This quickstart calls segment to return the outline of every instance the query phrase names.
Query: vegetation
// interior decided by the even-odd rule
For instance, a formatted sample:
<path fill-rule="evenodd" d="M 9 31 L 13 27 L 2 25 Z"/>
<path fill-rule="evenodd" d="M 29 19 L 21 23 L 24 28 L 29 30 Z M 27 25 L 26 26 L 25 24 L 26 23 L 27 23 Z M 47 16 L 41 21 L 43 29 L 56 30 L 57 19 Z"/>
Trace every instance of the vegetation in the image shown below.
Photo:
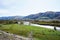
<path fill-rule="evenodd" d="M 33 20 L 27 20 L 27 21 L 31 21 L 29 22 L 34 23 L 42 25 L 49 25 L 56 26 L 60 26 L 60 21 L 45 21 Z M 23 23 L 23 21 L 21 20 L 0 20 L 0 24 L 15 24 L 20 21 L 22 25 Z M 25 21 L 26 21 L 26 20 L 25 20 Z"/>
<path fill-rule="evenodd" d="M 60 26 L 60 21 L 41 21 L 35 20 L 31 22 L 34 23 L 42 25 L 47 25 L 56 26 Z"/>
<path fill-rule="evenodd" d="M 15 20 L 0 20 L 0 24 L 14 24 L 18 22 Z"/>
<path fill-rule="evenodd" d="M 0 28 L 1 27 L 4 25 L 0 24 Z"/>
<path fill-rule="evenodd" d="M 2 25 L 4 26 L 0 27 L 0 30 L 6 31 L 7 32 L 12 33 L 23 36 L 28 37 L 29 33 L 32 31 L 33 32 L 32 36 L 34 36 L 32 37 L 36 39 L 34 40 L 60 40 L 60 31 L 57 31 L 53 30 L 40 27 L 32 26 L 28 25 L 24 25 L 14 24 L 5 24 L 7 25 Z"/>

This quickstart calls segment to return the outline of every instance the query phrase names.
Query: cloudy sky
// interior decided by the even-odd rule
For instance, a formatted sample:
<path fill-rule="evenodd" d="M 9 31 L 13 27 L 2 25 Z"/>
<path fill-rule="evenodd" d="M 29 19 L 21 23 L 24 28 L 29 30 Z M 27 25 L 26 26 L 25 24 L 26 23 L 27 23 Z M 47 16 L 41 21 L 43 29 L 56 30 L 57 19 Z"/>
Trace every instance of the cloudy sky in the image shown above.
<path fill-rule="evenodd" d="M 13 16 L 17 15 L 24 16 L 31 14 L 35 14 L 40 12 L 53 11 L 60 11 L 60 0 L 0 0 L 0 16 Z"/>

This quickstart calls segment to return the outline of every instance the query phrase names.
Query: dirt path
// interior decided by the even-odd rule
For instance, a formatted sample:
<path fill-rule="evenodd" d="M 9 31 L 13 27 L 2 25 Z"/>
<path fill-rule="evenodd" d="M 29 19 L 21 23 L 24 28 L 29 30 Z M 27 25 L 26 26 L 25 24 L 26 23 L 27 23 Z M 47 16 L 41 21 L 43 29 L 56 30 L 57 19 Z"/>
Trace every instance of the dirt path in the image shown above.
<path fill-rule="evenodd" d="M 0 30 L 0 40 L 29 40 L 29 38 L 23 37 L 18 35 L 7 33 L 3 31 Z"/>

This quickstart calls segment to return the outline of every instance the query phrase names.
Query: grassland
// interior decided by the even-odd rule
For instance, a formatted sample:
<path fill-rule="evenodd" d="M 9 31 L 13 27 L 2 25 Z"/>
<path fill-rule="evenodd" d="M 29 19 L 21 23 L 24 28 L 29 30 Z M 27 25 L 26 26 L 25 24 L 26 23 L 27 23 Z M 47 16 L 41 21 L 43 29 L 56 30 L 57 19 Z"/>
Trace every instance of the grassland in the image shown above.
<path fill-rule="evenodd" d="M 12 33 L 23 36 L 28 37 L 29 33 L 32 31 L 33 32 L 32 36 L 34 37 L 32 38 L 37 38 L 34 40 L 60 40 L 60 31 L 57 31 L 53 30 L 40 27 L 33 26 L 25 25 L 13 24 L 9 24 L 5 25 L 2 25 L 2 27 L 0 27 L 0 30 L 6 31 L 7 32 Z"/>

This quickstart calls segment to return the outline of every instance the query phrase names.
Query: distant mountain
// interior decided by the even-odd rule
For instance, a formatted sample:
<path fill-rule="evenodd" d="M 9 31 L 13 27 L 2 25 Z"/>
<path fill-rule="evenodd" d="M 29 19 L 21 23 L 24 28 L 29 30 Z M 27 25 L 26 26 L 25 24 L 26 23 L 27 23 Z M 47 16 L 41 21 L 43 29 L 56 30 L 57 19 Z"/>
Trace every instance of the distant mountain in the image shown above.
<path fill-rule="evenodd" d="M 4 17 L 0 17 L 0 20 L 41 20 L 44 21 L 42 20 L 46 21 L 49 20 L 47 21 L 54 20 L 60 20 L 60 12 L 55 12 L 49 11 L 47 12 L 40 13 L 34 14 L 33 14 L 26 16 L 12 16 Z"/>
<path fill-rule="evenodd" d="M 24 17 L 22 16 L 10 16 L 6 17 L 0 17 L 0 20 L 20 20 Z"/>
<path fill-rule="evenodd" d="M 26 19 L 30 19 L 41 20 L 60 20 L 60 12 L 55 12 L 50 11 L 42 13 L 41 13 L 29 15 L 23 18 Z"/>

